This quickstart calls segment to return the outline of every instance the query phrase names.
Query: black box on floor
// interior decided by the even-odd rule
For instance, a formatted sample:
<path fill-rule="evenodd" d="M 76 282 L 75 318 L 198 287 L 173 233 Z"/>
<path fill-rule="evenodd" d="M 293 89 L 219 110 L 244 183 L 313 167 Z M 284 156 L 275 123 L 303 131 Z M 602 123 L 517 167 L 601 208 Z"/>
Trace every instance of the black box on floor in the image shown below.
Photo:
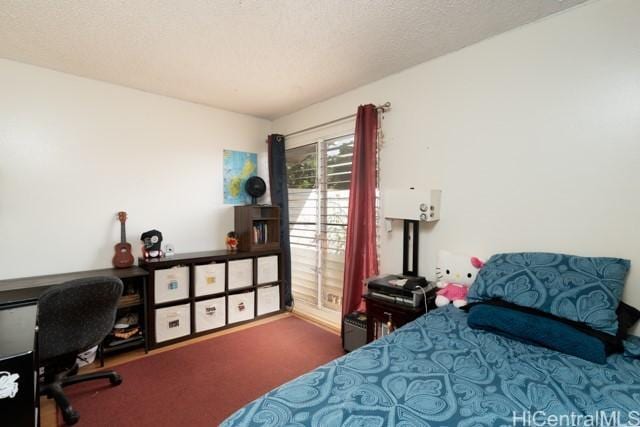
<path fill-rule="evenodd" d="M 347 352 L 352 351 L 366 344 L 367 340 L 367 318 L 365 313 L 357 312 L 352 312 L 344 317 L 342 328 L 343 349 Z"/>

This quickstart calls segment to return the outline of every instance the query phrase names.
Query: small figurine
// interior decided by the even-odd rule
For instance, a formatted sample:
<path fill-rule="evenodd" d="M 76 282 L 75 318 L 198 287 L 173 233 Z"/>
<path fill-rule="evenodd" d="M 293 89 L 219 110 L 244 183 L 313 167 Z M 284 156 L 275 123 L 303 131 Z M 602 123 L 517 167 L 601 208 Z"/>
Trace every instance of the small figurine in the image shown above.
<path fill-rule="evenodd" d="M 476 257 L 456 254 L 441 250 L 438 255 L 438 264 L 436 270 L 436 274 L 438 279 L 437 286 L 439 288 L 435 302 L 437 307 L 441 307 L 452 302 L 455 307 L 459 308 L 467 304 L 467 298 L 468 288 L 473 284 L 478 272 L 484 265 L 483 261 Z"/>
<path fill-rule="evenodd" d="M 163 253 L 161 249 L 162 245 L 162 233 L 159 231 L 154 229 L 143 233 L 140 238 L 143 243 L 143 247 L 142 249 L 144 259 L 163 257 Z"/>
<path fill-rule="evenodd" d="M 238 243 L 239 243 L 238 237 L 236 232 L 234 231 L 229 231 L 225 239 L 226 246 L 228 251 L 233 252 L 237 252 Z"/>

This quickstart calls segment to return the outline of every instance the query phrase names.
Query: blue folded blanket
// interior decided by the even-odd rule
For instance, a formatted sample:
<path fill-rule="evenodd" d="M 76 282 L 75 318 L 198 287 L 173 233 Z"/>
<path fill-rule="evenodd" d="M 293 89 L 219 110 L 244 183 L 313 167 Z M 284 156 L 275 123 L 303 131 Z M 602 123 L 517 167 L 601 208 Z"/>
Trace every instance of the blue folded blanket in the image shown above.
<path fill-rule="evenodd" d="M 601 364 L 605 364 L 608 352 L 604 342 L 597 338 L 560 321 L 506 307 L 487 304 L 478 304 L 470 306 L 468 320 L 468 325 L 473 328 L 484 330 L 526 343 L 545 347 Z"/>

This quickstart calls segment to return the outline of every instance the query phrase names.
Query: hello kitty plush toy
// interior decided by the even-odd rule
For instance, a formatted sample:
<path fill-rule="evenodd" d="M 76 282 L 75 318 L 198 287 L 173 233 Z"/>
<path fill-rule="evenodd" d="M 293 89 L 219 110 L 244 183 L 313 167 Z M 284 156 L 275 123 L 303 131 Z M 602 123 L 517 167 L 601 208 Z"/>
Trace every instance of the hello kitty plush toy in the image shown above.
<path fill-rule="evenodd" d="M 435 302 L 436 306 L 440 307 L 448 304 L 452 301 L 454 306 L 459 308 L 467 304 L 466 300 L 468 289 L 474 281 L 479 270 L 485 264 L 479 258 L 456 254 L 441 250 L 438 255 L 438 261 L 436 269 L 436 274 L 438 281 L 436 286 L 439 288 Z"/>

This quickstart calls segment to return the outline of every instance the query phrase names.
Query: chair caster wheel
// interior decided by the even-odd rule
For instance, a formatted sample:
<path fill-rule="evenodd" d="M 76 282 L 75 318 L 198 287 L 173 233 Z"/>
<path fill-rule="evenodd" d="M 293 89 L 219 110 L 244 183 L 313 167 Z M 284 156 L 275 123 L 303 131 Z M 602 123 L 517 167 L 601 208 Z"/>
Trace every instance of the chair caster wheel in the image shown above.
<path fill-rule="evenodd" d="M 70 407 L 62 411 L 63 419 L 66 425 L 73 425 L 77 423 L 80 417 L 79 413 L 72 408 Z"/>
<path fill-rule="evenodd" d="M 122 377 L 118 374 L 116 373 L 109 378 L 111 385 L 116 386 L 116 385 L 120 385 L 122 382 Z"/>

